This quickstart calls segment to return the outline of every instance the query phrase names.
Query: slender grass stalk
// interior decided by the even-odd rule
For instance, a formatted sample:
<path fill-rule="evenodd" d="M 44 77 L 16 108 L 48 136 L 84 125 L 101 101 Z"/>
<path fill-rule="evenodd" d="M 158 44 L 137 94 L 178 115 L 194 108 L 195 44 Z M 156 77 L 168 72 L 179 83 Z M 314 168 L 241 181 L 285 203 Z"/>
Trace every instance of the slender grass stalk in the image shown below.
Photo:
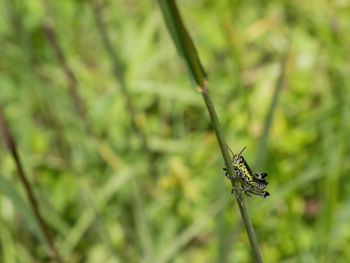
<path fill-rule="evenodd" d="M 6 142 L 7 147 L 16 165 L 18 173 L 19 178 L 24 188 L 32 210 L 42 233 L 45 238 L 48 248 L 50 256 L 54 258 L 58 262 L 63 262 L 63 261 L 54 244 L 54 242 L 48 225 L 44 219 L 40 211 L 38 203 L 33 190 L 23 168 L 21 160 L 19 155 L 17 149 L 16 145 L 2 110 L 0 105 L 0 127 Z"/>
<path fill-rule="evenodd" d="M 93 137 L 92 130 L 90 129 L 88 121 L 85 114 L 85 104 L 78 91 L 79 85 L 77 78 L 75 74 L 67 62 L 66 56 L 53 27 L 48 21 L 44 25 L 43 29 L 50 44 L 60 64 L 63 71 L 67 78 L 69 87 L 69 91 L 76 111 L 83 123 L 87 133 Z M 57 145 L 62 157 L 66 159 L 69 154 L 69 149 L 63 133 L 64 130 L 59 120 L 52 116 L 52 110 L 49 104 L 48 105 L 45 99 L 42 111 L 49 127 L 57 134 Z M 96 206 L 94 206 L 92 201 L 88 200 L 89 207 L 93 212 L 93 217 L 102 237 L 103 237 L 113 255 L 117 260 L 117 256 L 108 231 L 102 221 L 102 217 L 100 212 Z M 12 26 L 18 36 L 26 36 L 20 19 L 23 15 L 16 10 L 13 3 L 9 1 L 8 6 Z M 45 86 L 44 80 L 40 74 L 40 73 L 35 70 L 35 62 L 37 59 L 29 44 L 24 45 L 23 41 L 21 41 L 23 48 L 26 52 L 27 56 L 31 58 L 29 62 L 31 63 L 32 67 L 28 66 L 28 68 L 32 70 L 34 76 L 36 76 L 40 84 L 39 86 Z M 91 188 L 86 187 L 86 198 L 89 199 L 93 196 Z M 65 258 L 69 256 L 61 249 L 59 249 L 62 257 Z M 45 10 L 49 10 L 48 4 L 44 2 Z M 87 146 L 85 144 L 81 143 L 81 147 Z M 80 185 L 82 182 L 80 179 Z M 28 37 L 24 38 L 27 40 Z M 86 152 L 87 148 L 84 149 Z"/>
<path fill-rule="evenodd" d="M 158 0 L 165 22 L 179 53 L 185 61 L 187 67 L 190 75 L 196 86 L 198 91 L 201 93 L 205 103 L 213 125 L 219 146 L 230 176 L 234 178 L 233 168 L 229 154 L 226 145 L 218 117 L 213 102 L 209 93 L 207 77 L 194 45 L 186 29 L 174 0 Z M 255 232 L 248 213 L 245 201 L 236 187 L 237 182 L 232 179 L 231 183 L 235 190 L 234 191 L 236 199 L 248 236 L 255 260 L 255 262 L 263 262 Z"/>
<path fill-rule="evenodd" d="M 215 108 L 208 91 L 206 85 L 202 91 L 202 95 L 206 104 L 212 123 L 214 127 L 217 139 L 223 156 L 225 161 L 226 166 L 228 167 L 230 176 L 233 177 L 233 169 L 230 157 L 226 146 L 218 117 L 216 113 Z M 239 190 L 236 190 L 236 183 L 232 178 L 231 182 L 232 186 L 235 190 L 235 195 L 240 212 L 244 223 L 256 262 L 263 262 L 262 257 L 260 252 L 257 238 L 251 221 L 249 216 L 245 202 L 242 195 L 240 194 Z"/>
<path fill-rule="evenodd" d="M 45 21 L 43 27 L 46 36 L 56 56 L 67 79 L 70 93 L 76 110 L 80 117 L 85 123 L 86 115 L 86 111 L 84 102 L 81 97 L 78 90 L 78 82 L 76 77 L 72 70 L 67 62 L 66 57 L 51 23 L 49 21 Z"/>

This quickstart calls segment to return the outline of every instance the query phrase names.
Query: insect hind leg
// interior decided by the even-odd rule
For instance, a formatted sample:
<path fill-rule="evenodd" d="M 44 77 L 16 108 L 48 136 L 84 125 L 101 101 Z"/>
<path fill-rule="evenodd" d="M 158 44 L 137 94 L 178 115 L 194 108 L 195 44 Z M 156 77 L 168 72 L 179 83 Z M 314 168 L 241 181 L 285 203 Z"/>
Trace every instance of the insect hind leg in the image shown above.
<path fill-rule="evenodd" d="M 243 197 L 242 196 L 242 192 L 244 192 L 247 196 L 251 197 L 251 193 L 250 188 L 244 187 L 240 186 L 242 187 L 233 187 L 231 191 L 231 194 L 234 194 L 237 190 L 239 198 Z"/>
<path fill-rule="evenodd" d="M 261 180 L 265 179 L 266 180 L 265 178 L 268 176 L 267 173 L 263 172 L 259 173 L 255 173 L 254 176 L 254 177 Z"/>

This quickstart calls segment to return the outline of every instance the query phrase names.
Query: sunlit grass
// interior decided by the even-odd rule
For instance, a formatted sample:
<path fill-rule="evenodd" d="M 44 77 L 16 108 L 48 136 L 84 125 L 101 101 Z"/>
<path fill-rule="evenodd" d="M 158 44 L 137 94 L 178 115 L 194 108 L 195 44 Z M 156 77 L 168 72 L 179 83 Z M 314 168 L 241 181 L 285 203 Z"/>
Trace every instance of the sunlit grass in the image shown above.
<path fill-rule="evenodd" d="M 221 172 L 224 165 L 204 103 L 188 78 L 187 68 L 182 64 L 166 29 L 157 3 L 148 1 L 98 1 L 102 18 L 112 46 L 125 64 L 125 83 L 136 114 L 135 121 L 146 137 L 151 155 L 142 150 L 142 140 L 133 127 L 132 121 L 120 83 L 113 73 L 112 58 L 105 49 L 90 1 L 52 1 L 44 8 L 41 1 L 0 1 L 0 100 L 14 136 L 25 168 L 40 204 L 43 215 L 52 229 L 55 244 L 67 262 L 138 262 L 144 259 L 150 262 L 226 262 L 250 262 L 251 252 L 239 214 L 232 206 L 229 183 Z M 210 89 L 227 143 L 236 151 L 247 145 L 245 156 L 254 171 L 266 171 L 269 175 L 269 199 L 252 198 L 246 199 L 265 262 L 310 262 L 349 261 L 348 241 L 350 237 L 349 218 L 349 163 L 350 99 L 348 75 L 348 12 L 346 3 L 321 1 L 303 3 L 272 1 L 267 3 L 224 1 L 176 1 L 209 77 Z M 0 136 L 0 262 L 40 262 L 47 259 L 46 245 L 39 236 L 25 193 L 17 178 L 16 168 Z M 84 102 L 89 130 L 83 127 L 68 85 L 67 78 L 43 30 L 46 19 L 52 20 L 52 26 L 69 66 L 77 79 L 79 94 Z M 287 54 L 283 86 L 278 86 L 283 57 Z M 154 172 L 150 175 L 150 165 Z"/>

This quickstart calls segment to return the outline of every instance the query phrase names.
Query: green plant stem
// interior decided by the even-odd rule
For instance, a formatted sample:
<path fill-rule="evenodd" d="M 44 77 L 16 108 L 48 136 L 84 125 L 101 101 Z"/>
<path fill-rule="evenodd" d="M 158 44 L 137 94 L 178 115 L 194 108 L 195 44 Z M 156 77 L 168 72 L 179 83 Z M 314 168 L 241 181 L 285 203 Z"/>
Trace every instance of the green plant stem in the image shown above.
<path fill-rule="evenodd" d="M 0 127 L 3 133 L 6 143 L 8 150 L 9 150 L 17 168 L 19 178 L 24 188 L 32 210 L 39 226 L 46 241 L 48 246 L 49 251 L 49 255 L 55 258 L 57 262 L 63 262 L 54 244 L 51 234 L 50 230 L 40 211 L 38 203 L 33 190 L 25 173 L 22 164 L 20 157 L 18 153 L 17 148 L 9 128 L 6 120 L 2 112 L 2 110 L 0 107 Z"/>
<path fill-rule="evenodd" d="M 220 148 L 222 154 L 230 177 L 234 178 L 233 166 L 229 155 L 220 124 L 214 105 L 209 94 L 207 76 L 204 67 L 203 67 L 196 49 L 188 32 L 182 20 L 180 13 L 174 0 L 158 0 L 165 22 L 180 56 L 184 59 L 186 65 L 189 73 L 193 81 L 196 83 L 197 89 L 202 95 L 204 100 L 212 122 Z M 256 235 L 254 229 L 247 211 L 247 208 L 244 200 L 238 188 L 238 184 L 233 178 L 231 182 L 239 208 L 248 236 L 255 260 L 255 262 L 263 262 L 260 252 Z"/>
<path fill-rule="evenodd" d="M 229 155 L 222 131 L 219 119 L 216 112 L 215 107 L 210 96 L 207 86 L 204 86 L 200 91 L 203 97 L 214 128 L 218 143 L 226 165 L 228 167 L 228 171 L 231 177 L 234 177 L 232 163 Z M 231 184 L 234 190 L 235 195 L 240 212 L 245 226 L 252 249 L 255 258 L 255 262 L 263 262 L 259 247 L 257 238 L 251 221 L 247 209 L 246 204 L 243 198 L 240 193 L 236 188 L 238 184 L 234 179 L 231 179 Z"/>

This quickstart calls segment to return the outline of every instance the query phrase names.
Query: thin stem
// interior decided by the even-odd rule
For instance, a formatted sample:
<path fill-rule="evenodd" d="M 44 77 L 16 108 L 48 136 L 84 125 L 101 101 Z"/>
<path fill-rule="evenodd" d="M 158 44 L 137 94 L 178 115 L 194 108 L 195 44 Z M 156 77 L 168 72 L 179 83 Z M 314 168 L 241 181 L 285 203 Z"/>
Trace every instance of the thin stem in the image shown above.
<path fill-rule="evenodd" d="M 63 50 L 59 42 L 56 34 L 50 22 L 46 21 L 43 26 L 43 29 L 50 44 L 61 66 L 63 71 L 66 76 L 68 82 L 69 90 L 73 100 L 75 108 L 82 120 L 85 122 L 86 112 L 84 102 L 81 97 L 78 91 L 78 82 L 76 77 L 72 70 L 68 64 Z"/>
<path fill-rule="evenodd" d="M 24 188 L 30 204 L 32 210 L 39 226 L 45 238 L 48 245 L 49 253 L 52 256 L 59 262 L 63 262 L 54 244 L 48 225 L 41 214 L 38 203 L 35 197 L 34 192 L 24 171 L 19 154 L 18 154 L 15 142 L 12 135 L 10 131 L 6 120 L 4 116 L 1 107 L 0 109 L 0 127 L 3 133 L 6 143 L 7 147 L 10 152 L 15 163 L 17 168 L 19 178 Z"/>
<path fill-rule="evenodd" d="M 208 87 L 207 76 L 203 67 L 196 49 L 188 32 L 183 22 L 175 1 L 173 0 L 158 0 L 159 5 L 164 19 L 178 52 L 182 57 L 186 64 L 192 80 L 196 83 L 197 89 L 202 95 L 204 100 L 212 122 L 220 148 L 222 154 L 230 177 L 234 178 L 233 166 L 228 152 L 218 117 L 216 113 L 214 105 L 209 94 Z M 235 187 L 237 183 L 233 178 L 231 182 L 243 221 L 246 229 L 256 262 L 263 262 L 260 252 L 256 235 L 248 214 L 245 202 L 237 187 Z"/>
<path fill-rule="evenodd" d="M 221 152 L 225 161 L 226 166 L 228 167 L 228 171 L 231 177 L 233 178 L 234 174 L 233 173 L 233 169 L 232 164 L 226 145 L 222 131 L 219 119 L 216 112 L 215 107 L 210 96 L 207 86 L 200 90 L 206 105 L 209 114 L 215 131 L 216 137 L 220 147 Z M 253 226 L 248 213 L 245 201 L 244 201 L 243 197 L 238 190 L 235 189 L 237 184 L 235 180 L 231 178 L 231 184 L 234 190 L 235 195 L 237 202 L 249 239 L 253 252 L 255 258 L 255 262 L 263 262 L 258 243 L 257 237 L 254 230 Z"/>

